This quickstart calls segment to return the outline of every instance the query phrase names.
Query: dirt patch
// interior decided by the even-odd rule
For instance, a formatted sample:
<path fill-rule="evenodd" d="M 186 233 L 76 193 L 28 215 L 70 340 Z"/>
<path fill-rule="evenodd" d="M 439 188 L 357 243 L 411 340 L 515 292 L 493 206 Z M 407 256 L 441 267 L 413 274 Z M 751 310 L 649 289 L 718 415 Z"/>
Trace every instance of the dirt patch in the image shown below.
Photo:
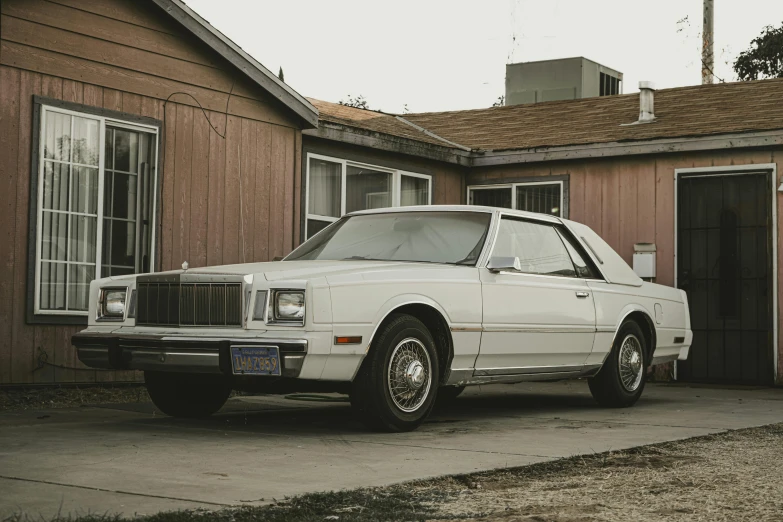
<path fill-rule="evenodd" d="M 468 478 L 473 486 L 437 508 L 441 515 L 433 520 L 530 521 L 556 521 L 699 520 L 712 521 L 735 520 L 783 520 L 783 469 L 778 461 L 783 444 L 783 424 L 639 448 L 626 451 L 579 457 L 525 468 L 474 475 Z M 454 478 L 454 485 L 464 483 L 466 478 Z"/>
<path fill-rule="evenodd" d="M 19 410 L 30 410 L 75 407 L 86 405 L 149 402 L 150 398 L 143 385 L 118 385 L 116 386 L 51 387 L 0 389 L 0 411 Z"/>

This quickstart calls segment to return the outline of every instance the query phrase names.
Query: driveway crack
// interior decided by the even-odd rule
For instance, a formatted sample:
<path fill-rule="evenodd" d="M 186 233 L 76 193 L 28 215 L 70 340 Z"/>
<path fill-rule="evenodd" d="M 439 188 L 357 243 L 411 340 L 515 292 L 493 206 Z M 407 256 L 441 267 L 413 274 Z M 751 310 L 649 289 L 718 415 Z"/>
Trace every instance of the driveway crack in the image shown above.
<path fill-rule="evenodd" d="M 201 500 L 150 494 L 127 491 L 110 489 L 90 486 L 77 485 L 51 481 L 10 476 L 4 475 L 0 475 L 0 479 L 13 480 L 26 482 L 60 486 L 74 488 L 104 492 L 135 496 L 188 502 L 225 507 L 230 507 L 232 504 L 221 503 Z"/>

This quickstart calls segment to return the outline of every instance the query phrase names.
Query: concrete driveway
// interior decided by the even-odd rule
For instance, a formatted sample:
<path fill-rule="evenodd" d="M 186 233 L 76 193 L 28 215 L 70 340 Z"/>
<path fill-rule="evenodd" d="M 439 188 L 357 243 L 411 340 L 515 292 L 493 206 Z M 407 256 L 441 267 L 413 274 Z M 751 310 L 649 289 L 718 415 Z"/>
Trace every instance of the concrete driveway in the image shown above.
<path fill-rule="evenodd" d="M 405 434 L 369 434 L 351 416 L 347 404 L 300 402 L 278 397 L 233 398 L 219 414 L 202 421 L 186 421 L 163 417 L 149 404 L 118 405 L 0 414 L 0 519 L 17 512 L 48 517 L 59 513 L 101 513 L 148 514 L 162 510 L 263 504 L 287 496 L 309 492 L 380 485 L 407 480 L 527 464 L 580 454 L 607 451 L 783 421 L 783 389 L 721 389 L 649 384 L 641 401 L 633 409 L 601 410 L 592 401 L 584 381 L 558 383 L 471 388 L 450 407 L 439 411 L 418 431 Z"/>

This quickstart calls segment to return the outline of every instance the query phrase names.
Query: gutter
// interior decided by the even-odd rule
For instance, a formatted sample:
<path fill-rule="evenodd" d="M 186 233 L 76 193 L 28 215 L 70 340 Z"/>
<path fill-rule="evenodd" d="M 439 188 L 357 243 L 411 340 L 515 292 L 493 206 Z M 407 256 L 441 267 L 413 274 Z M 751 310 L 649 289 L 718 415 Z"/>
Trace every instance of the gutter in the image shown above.
<path fill-rule="evenodd" d="M 471 166 L 471 152 L 444 145 L 440 146 L 408 138 L 400 137 L 352 126 L 322 120 L 317 128 L 303 131 L 302 135 L 385 151 L 405 154 L 451 164 L 463 166 Z"/>
<path fill-rule="evenodd" d="M 687 137 L 563 146 L 500 150 L 477 150 L 447 145 L 441 146 L 322 120 L 318 129 L 303 131 L 305 135 L 382 150 L 401 153 L 468 167 L 476 167 L 585 159 L 604 158 L 635 155 L 658 154 L 744 148 L 783 146 L 783 129 L 766 131 L 727 134 L 696 137 Z"/>
<path fill-rule="evenodd" d="M 740 148 L 779 146 L 783 145 L 783 130 L 766 131 L 705 136 L 622 142 L 614 142 L 594 144 L 497 151 L 487 151 L 480 155 L 471 155 L 471 167 L 541 162 L 614 157 L 619 156 L 701 151 Z"/>

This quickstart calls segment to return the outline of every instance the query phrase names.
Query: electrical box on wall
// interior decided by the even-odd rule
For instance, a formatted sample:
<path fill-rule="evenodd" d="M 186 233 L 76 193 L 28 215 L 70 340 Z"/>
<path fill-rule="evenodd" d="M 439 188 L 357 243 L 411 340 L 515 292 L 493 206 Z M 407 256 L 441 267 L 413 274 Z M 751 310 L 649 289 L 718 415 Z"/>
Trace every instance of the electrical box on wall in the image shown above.
<path fill-rule="evenodd" d="M 652 243 L 638 243 L 634 245 L 633 266 L 634 271 L 641 279 L 654 279 L 656 276 L 656 245 Z"/>

